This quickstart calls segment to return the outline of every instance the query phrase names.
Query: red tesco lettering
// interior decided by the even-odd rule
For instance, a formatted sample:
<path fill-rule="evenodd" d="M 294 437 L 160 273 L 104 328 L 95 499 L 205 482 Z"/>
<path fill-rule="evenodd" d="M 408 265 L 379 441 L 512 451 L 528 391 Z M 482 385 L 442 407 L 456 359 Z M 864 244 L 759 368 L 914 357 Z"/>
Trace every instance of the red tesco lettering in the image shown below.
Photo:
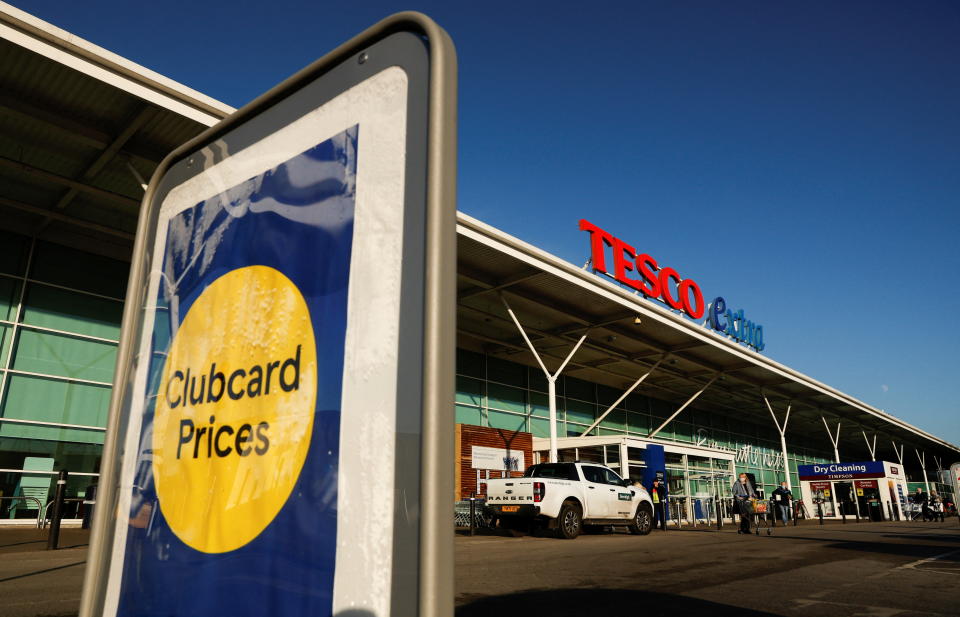
<path fill-rule="evenodd" d="M 660 299 L 672 308 L 683 311 L 693 319 L 700 319 L 706 310 L 702 293 L 697 283 L 691 279 L 683 279 L 676 270 L 670 267 L 661 268 L 653 257 L 645 253 L 637 254 L 635 248 L 586 220 L 582 218 L 579 222 L 579 229 L 590 233 L 592 268 L 596 271 L 611 275 L 607 268 L 606 251 L 607 247 L 612 248 L 613 262 L 613 278 L 649 297 Z M 628 272 L 635 272 L 639 278 L 629 277 Z"/>

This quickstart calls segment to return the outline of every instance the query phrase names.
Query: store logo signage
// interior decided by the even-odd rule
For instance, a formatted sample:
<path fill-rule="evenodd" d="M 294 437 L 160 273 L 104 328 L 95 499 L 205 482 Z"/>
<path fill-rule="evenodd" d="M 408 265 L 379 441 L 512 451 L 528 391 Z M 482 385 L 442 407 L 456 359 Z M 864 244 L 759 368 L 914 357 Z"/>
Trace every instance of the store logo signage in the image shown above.
<path fill-rule="evenodd" d="M 683 279 L 676 270 L 670 267 L 660 267 L 654 258 L 644 253 L 638 254 L 633 247 L 586 220 L 582 218 L 579 223 L 579 229 L 590 233 L 592 267 L 594 271 L 610 275 L 606 263 L 606 247 L 611 247 L 613 251 L 613 278 L 651 298 L 660 299 L 673 309 L 681 310 L 694 319 L 699 319 L 704 315 L 705 307 L 702 293 L 696 282 L 691 279 Z M 640 278 L 633 278 L 627 274 L 631 271 L 636 272 Z"/>
<path fill-rule="evenodd" d="M 763 327 L 745 318 L 743 310 L 733 311 L 728 309 L 724 298 L 716 297 L 707 310 L 701 289 L 693 279 L 684 279 L 673 267 L 661 267 L 653 257 L 644 253 L 637 253 L 635 248 L 585 219 L 580 219 L 579 229 L 590 233 L 591 262 L 594 272 L 602 273 L 650 298 L 661 300 L 671 308 L 685 313 L 693 319 L 698 320 L 708 312 L 704 325 L 709 325 L 714 330 L 759 351 L 764 350 Z M 607 247 L 612 250 L 613 260 L 612 274 L 607 264 Z"/>
<path fill-rule="evenodd" d="M 317 392 L 317 364 L 315 336 L 307 304 L 297 287 L 280 271 L 262 265 L 235 269 L 214 280 L 193 303 L 175 335 L 163 367 L 161 395 L 157 398 L 152 437 L 154 481 L 162 514 L 178 538 L 197 551 L 209 553 L 231 552 L 253 540 L 271 523 L 291 495 L 305 461 L 311 439 Z"/>
<path fill-rule="evenodd" d="M 756 466 L 763 466 L 767 468 L 778 469 L 783 468 L 783 457 L 782 453 L 772 453 L 763 451 L 751 445 L 742 445 L 737 449 L 736 462 Z"/>
<path fill-rule="evenodd" d="M 727 308 L 726 302 L 723 297 L 718 297 L 711 303 L 707 323 L 713 329 L 761 352 L 765 347 L 763 340 L 763 326 L 746 319 L 742 309 L 735 312 Z"/>

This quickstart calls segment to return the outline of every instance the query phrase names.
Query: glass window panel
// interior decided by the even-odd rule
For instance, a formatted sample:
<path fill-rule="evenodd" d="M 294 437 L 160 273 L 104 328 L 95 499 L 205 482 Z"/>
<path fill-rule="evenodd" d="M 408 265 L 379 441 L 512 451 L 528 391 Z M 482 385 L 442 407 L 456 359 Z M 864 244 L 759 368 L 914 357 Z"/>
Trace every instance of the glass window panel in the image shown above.
<path fill-rule="evenodd" d="M 478 408 L 461 405 L 456 405 L 455 410 L 455 419 L 456 423 L 466 424 L 478 426 L 482 425 L 482 419 L 481 410 Z"/>
<path fill-rule="evenodd" d="M 623 403 L 628 410 L 646 413 L 650 413 L 650 399 L 643 395 L 635 393 L 631 393 Z"/>
<path fill-rule="evenodd" d="M 526 418 L 521 415 L 505 413 L 492 410 L 488 410 L 488 416 L 489 426 L 493 428 L 498 428 L 513 431 L 526 431 Z"/>
<path fill-rule="evenodd" d="M 538 368 L 528 368 L 528 372 L 529 388 L 544 393 L 548 391 L 548 383 L 546 378 L 542 371 Z M 561 394 L 560 383 L 557 383 L 557 395 Z"/>
<path fill-rule="evenodd" d="M 10 437 L 0 437 L 0 468 L 13 469 L 22 469 L 26 457 L 54 458 L 54 470 L 65 469 L 72 473 L 98 473 L 102 451 L 101 442 L 82 442 Z M 46 435 L 54 435 L 63 428 L 40 427 L 47 429 Z M 2 422 L 0 429 L 13 427 L 14 423 Z M 102 436 L 104 432 L 82 431 L 88 434 L 97 433 Z M 25 427 L 30 425 L 19 425 Z"/>
<path fill-rule="evenodd" d="M 595 420 L 596 414 L 596 407 L 594 404 L 569 398 L 565 400 L 566 418 L 568 422 L 574 422 L 589 425 Z"/>
<path fill-rule="evenodd" d="M 87 429 L 77 429 L 52 426 L 24 424 L 9 422 L 4 422 L 0 418 L 0 438 L 19 438 L 27 440 L 42 440 L 52 442 L 73 442 L 81 444 L 88 444 L 103 445 L 104 432 Z"/>
<path fill-rule="evenodd" d="M 574 378 L 564 378 L 565 396 L 591 402 L 596 400 L 594 384 L 589 382 Z"/>
<path fill-rule="evenodd" d="M 530 431 L 534 437 L 543 437 L 548 438 L 550 435 L 550 431 L 549 420 L 535 417 L 531 417 L 529 420 Z"/>
<path fill-rule="evenodd" d="M 483 382 L 479 380 L 461 376 L 456 376 L 456 401 L 459 403 L 465 403 L 478 406 L 483 406 L 483 398 L 482 394 Z"/>
<path fill-rule="evenodd" d="M 533 391 L 529 392 L 531 414 L 538 416 L 549 418 L 549 404 L 548 395 Z"/>
<path fill-rule="evenodd" d="M 111 383 L 116 357 L 117 345 L 86 340 L 63 335 L 35 331 L 24 328 L 20 328 L 13 366 L 17 370 Z"/>
<path fill-rule="evenodd" d="M 46 378 L 10 374 L 7 381 L 8 385 L 6 396 L 3 402 L 3 416 L 7 417 L 40 421 L 104 427 L 106 423 L 111 387 L 73 383 Z"/>
<path fill-rule="evenodd" d="M 484 358 L 483 354 L 478 353 L 459 348 L 457 350 L 457 363 L 456 370 L 458 374 L 465 375 L 482 379 L 485 377 L 484 370 Z"/>
<path fill-rule="evenodd" d="M 614 402 L 623 394 L 623 391 L 603 385 L 599 384 L 596 387 L 596 396 L 598 405 L 600 405 L 605 409 L 609 407 Z"/>
<path fill-rule="evenodd" d="M 526 375 L 527 371 L 525 366 L 490 356 L 487 357 L 487 377 L 489 381 L 502 383 L 516 386 L 526 388 Z"/>
<path fill-rule="evenodd" d="M 0 368 L 3 368 L 6 362 L 8 349 L 12 335 L 12 326 L 0 324 Z"/>
<path fill-rule="evenodd" d="M 628 430 L 635 433 L 648 434 L 650 430 L 650 418 L 648 415 L 634 412 L 629 412 L 627 416 Z"/>
<path fill-rule="evenodd" d="M 124 297 L 129 268 L 128 263 L 115 260 L 47 242 L 38 242 L 34 254 L 31 269 L 30 278 L 37 280 L 118 298 Z"/>
<path fill-rule="evenodd" d="M 626 430 L 626 416 L 627 412 L 619 409 L 614 409 L 605 417 L 600 426 L 603 428 L 611 429 L 615 429 L 618 431 L 622 431 Z"/>
<path fill-rule="evenodd" d="M 109 300 L 88 295 L 59 289 L 39 284 L 32 284 L 28 287 L 25 301 L 23 321 L 27 324 L 115 340 L 119 337 L 123 306 L 121 302 Z"/>
<path fill-rule="evenodd" d="M 26 259 L 30 241 L 27 237 L 4 231 L 0 231 L 0 272 L 21 276 L 23 275 L 26 265 Z"/>
<path fill-rule="evenodd" d="M 502 385 L 495 383 L 488 383 L 488 407 L 504 410 L 513 411 L 526 414 L 526 391 L 521 389 Z"/>
<path fill-rule="evenodd" d="M 688 442 L 692 442 L 694 441 L 692 424 L 675 420 L 671 424 L 674 431 L 675 438 L 680 441 Z"/>
<path fill-rule="evenodd" d="M 15 279 L 4 277 L 0 277 L 0 320 L 13 321 L 16 317 L 16 308 L 20 289 L 21 281 Z"/>

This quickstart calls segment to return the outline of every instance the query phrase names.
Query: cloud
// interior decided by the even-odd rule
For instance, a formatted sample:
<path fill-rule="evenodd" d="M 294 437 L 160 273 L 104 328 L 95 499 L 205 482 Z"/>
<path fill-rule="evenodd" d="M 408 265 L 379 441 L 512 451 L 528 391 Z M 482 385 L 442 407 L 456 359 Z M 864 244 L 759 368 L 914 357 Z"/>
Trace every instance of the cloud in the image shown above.
<path fill-rule="evenodd" d="M 889 391 L 889 386 L 886 384 L 882 384 L 881 387 L 882 391 L 886 393 L 887 392 Z"/>

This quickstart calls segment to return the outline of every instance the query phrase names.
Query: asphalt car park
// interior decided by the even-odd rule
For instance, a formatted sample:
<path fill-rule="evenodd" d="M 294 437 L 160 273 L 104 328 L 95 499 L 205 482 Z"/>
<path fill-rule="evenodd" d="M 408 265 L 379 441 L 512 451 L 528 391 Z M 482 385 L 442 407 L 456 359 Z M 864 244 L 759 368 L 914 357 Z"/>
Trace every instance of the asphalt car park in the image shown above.
<path fill-rule="evenodd" d="M 831 523 L 821 526 L 813 522 L 774 528 L 772 535 L 737 535 L 735 526 L 657 531 L 646 537 L 617 532 L 582 536 L 574 540 L 559 540 L 547 534 L 498 534 L 456 537 L 456 599 L 458 616 L 491 615 L 518 615 L 530 610 L 553 616 L 611 614 L 676 615 L 715 614 L 845 617 L 856 614 L 890 617 L 960 615 L 960 525 L 955 517 L 944 523 Z"/>

